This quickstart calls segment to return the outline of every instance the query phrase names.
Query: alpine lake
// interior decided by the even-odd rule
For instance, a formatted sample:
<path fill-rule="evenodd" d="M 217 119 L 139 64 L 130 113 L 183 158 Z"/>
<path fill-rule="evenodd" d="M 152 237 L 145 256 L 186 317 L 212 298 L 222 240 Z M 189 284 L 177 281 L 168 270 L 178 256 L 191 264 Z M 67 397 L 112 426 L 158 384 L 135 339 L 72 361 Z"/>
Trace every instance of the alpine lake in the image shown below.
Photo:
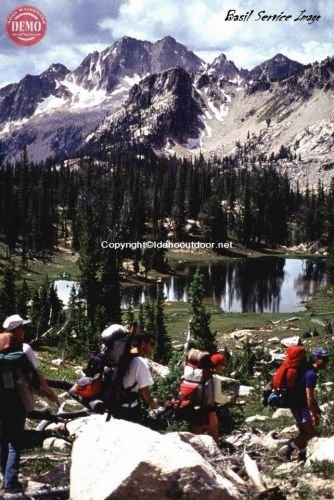
<path fill-rule="evenodd" d="M 262 257 L 251 259 L 234 259 L 206 264 L 173 263 L 174 274 L 164 278 L 153 284 L 127 287 L 121 290 L 121 308 L 126 309 L 131 304 L 135 307 L 149 299 L 154 299 L 157 295 L 158 287 L 163 287 L 164 295 L 167 303 L 187 303 L 189 299 L 189 286 L 195 272 L 199 268 L 204 277 L 204 294 L 206 303 L 218 307 L 221 311 L 235 313 L 292 313 L 305 310 L 305 305 L 317 289 L 326 285 L 326 267 L 324 259 L 316 258 L 297 258 Z M 56 280 L 55 283 L 59 298 L 67 304 L 72 287 L 78 287 L 78 282 L 67 280 Z"/>

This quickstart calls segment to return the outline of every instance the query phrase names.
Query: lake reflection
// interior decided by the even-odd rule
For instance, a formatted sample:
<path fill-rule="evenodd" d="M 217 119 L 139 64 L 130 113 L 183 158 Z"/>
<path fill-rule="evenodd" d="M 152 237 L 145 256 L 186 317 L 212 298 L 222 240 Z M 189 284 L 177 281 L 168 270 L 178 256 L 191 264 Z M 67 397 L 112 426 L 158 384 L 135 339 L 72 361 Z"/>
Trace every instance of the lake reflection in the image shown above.
<path fill-rule="evenodd" d="M 234 312 L 291 312 L 304 310 L 304 301 L 308 300 L 317 287 L 326 285 L 325 261 L 320 259 L 285 259 L 273 257 L 255 259 L 235 260 L 211 264 L 205 266 L 189 265 L 179 265 L 176 269 L 185 274 L 181 276 L 173 276 L 163 282 L 164 295 L 168 301 L 188 301 L 188 287 L 198 266 L 204 276 L 205 294 L 206 299 L 212 303 L 220 306 L 222 310 Z M 131 301 L 134 305 L 145 302 L 146 298 L 155 298 L 158 285 L 154 285 L 127 289 L 122 291 L 122 307 L 126 308 Z"/>

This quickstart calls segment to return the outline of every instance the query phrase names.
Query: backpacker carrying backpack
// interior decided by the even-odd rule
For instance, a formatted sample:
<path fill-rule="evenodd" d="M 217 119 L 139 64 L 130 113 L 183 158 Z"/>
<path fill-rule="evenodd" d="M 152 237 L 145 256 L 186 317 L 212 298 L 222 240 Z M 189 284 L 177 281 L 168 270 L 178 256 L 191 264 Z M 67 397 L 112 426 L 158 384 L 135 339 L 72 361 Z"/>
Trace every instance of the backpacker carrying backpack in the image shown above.
<path fill-rule="evenodd" d="M 179 399 L 168 401 L 165 406 L 165 410 L 171 412 L 176 420 L 184 420 L 194 422 L 205 407 L 213 402 L 213 390 L 212 367 L 212 363 L 208 352 L 193 349 L 188 353 L 186 363 L 184 367 L 184 371 L 179 388 Z"/>
<path fill-rule="evenodd" d="M 304 346 L 289 346 L 286 351 L 286 358 L 276 371 L 272 380 L 272 391 L 269 395 L 267 401 L 270 406 L 276 406 L 284 408 L 289 408 L 298 407 L 303 396 L 303 394 L 299 394 L 297 388 L 298 384 L 305 372 L 307 364 L 306 363 L 306 354 Z"/>
<path fill-rule="evenodd" d="M 22 344 L 18 345 L 15 336 L 9 333 L 0 334 L 0 407 L 5 411 L 16 411 L 18 406 L 22 405 L 27 412 L 32 411 L 34 407 L 34 400 L 32 392 L 32 388 L 39 389 L 39 378 L 37 373 L 22 350 Z"/>
<path fill-rule="evenodd" d="M 131 391 L 132 387 L 124 389 L 123 384 L 123 378 L 134 356 L 131 352 L 132 337 L 122 325 L 117 324 L 113 324 L 103 331 L 101 337 L 104 345 L 101 351 L 92 353 L 89 358 L 87 366 L 84 370 L 86 376 L 79 379 L 75 385 L 70 389 L 70 393 L 77 399 L 85 404 L 97 398 L 102 400 L 106 409 L 112 414 L 115 411 L 124 403 L 131 403 L 137 398 L 137 394 Z"/>
<path fill-rule="evenodd" d="M 201 406 L 205 406 L 213 402 L 213 396 L 212 365 L 209 353 L 193 349 L 188 354 L 183 376 L 180 386 L 179 394 L 181 401 L 189 401 L 195 405 Z"/>

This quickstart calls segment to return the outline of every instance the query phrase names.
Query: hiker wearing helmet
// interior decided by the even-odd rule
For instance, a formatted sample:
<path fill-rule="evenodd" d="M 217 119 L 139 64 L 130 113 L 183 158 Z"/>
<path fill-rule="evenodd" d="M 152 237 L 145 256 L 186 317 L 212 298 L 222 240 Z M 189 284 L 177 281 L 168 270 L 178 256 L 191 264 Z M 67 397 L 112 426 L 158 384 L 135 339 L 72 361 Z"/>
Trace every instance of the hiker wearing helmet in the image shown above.
<path fill-rule="evenodd" d="M 303 375 L 296 385 L 296 398 L 299 404 L 290 408 L 295 419 L 299 430 L 298 436 L 292 440 L 286 445 L 279 450 L 279 455 L 286 460 L 290 460 L 294 450 L 298 451 L 298 458 L 301 460 L 306 460 L 306 449 L 308 441 L 314 437 L 315 433 L 315 428 L 319 423 L 321 412 L 315 396 L 315 389 L 317 382 L 318 374 L 319 370 L 324 369 L 327 365 L 329 358 L 329 354 L 327 350 L 323 348 L 318 348 L 313 351 L 311 359 Z"/>

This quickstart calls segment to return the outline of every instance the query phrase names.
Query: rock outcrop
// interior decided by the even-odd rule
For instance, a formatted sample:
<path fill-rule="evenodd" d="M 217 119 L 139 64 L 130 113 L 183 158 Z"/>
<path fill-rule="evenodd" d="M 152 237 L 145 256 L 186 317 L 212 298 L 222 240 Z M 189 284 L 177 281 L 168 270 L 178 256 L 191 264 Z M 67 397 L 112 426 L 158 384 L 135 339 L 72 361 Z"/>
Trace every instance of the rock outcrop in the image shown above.
<path fill-rule="evenodd" d="M 76 432 L 78 436 L 74 443 L 72 454 L 70 496 L 71 500 L 136 499 L 148 498 L 152 500 L 173 498 L 196 499 L 204 497 L 208 500 L 234 500 L 242 498 L 233 483 L 215 471 L 208 461 L 199 452 L 212 453 L 216 451 L 213 443 L 200 445 L 197 437 L 192 447 L 191 438 L 174 433 L 163 435 L 142 426 L 116 419 L 106 423 L 104 416 L 94 416 L 82 421 L 82 426 Z"/>

